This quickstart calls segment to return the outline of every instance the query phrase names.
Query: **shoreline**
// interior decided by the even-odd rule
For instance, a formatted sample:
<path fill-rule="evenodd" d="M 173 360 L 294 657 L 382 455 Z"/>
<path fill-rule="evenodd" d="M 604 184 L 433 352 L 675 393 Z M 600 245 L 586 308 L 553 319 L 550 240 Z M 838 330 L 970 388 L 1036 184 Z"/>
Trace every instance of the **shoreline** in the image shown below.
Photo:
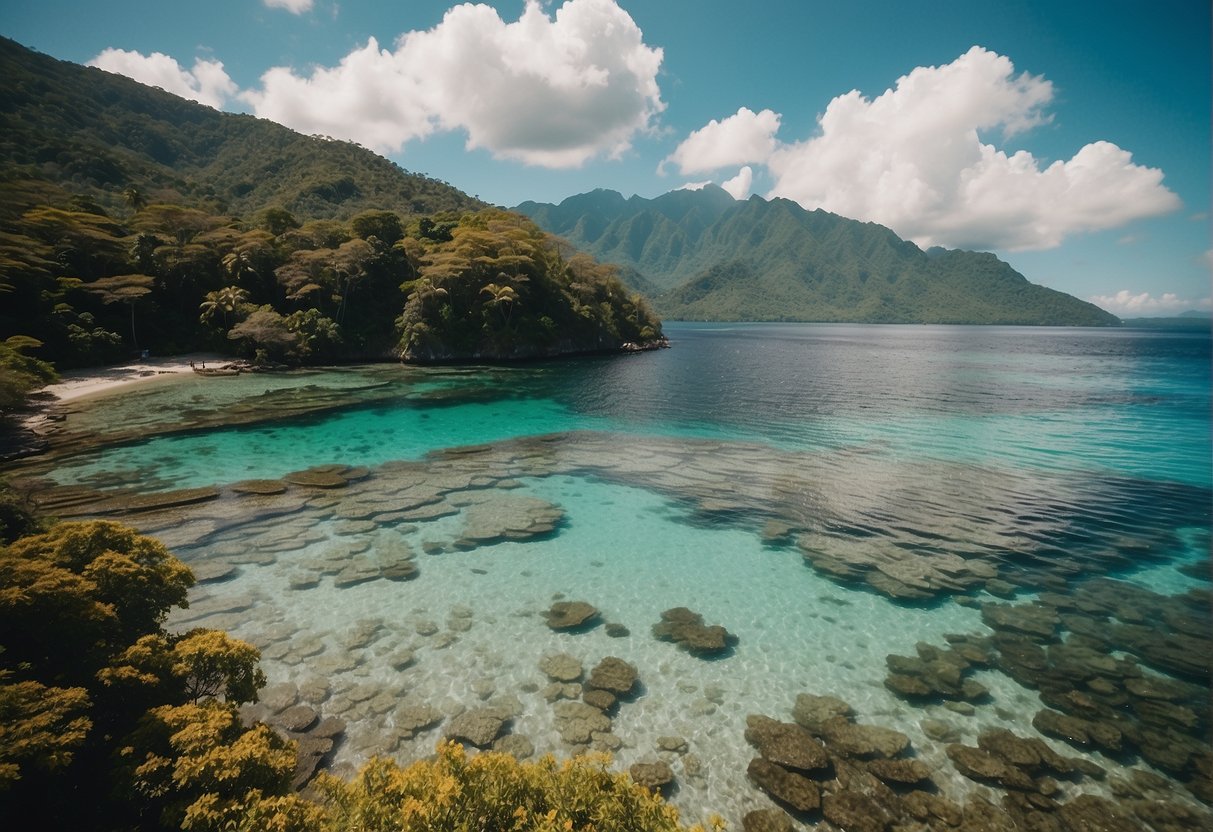
<path fill-rule="evenodd" d="M 89 368 L 67 371 L 61 375 L 61 380 L 41 389 L 36 395 L 54 397 L 50 404 L 60 404 L 148 381 L 163 375 L 176 375 L 194 372 L 194 365 L 201 366 L 206 363 L 218 365 L 234 360 L 229 357 L 211 353 L 196 353 L 187 355 L 157 358 L 150 358 L 102 368 Z"/>
<path fill-rule="evenodd" d="M 14 431 L 5 433 L 0 445 L 0 460 L 6 461 L 39 454 L 47 449 L 49 436 L 56 432 L 65 417 L 60 407 L 91 397 L 111 393 L 167 376 L 178 376 L 194 372 L 194 366 L 212 362 L 217 366 L 229 362 L 231 358 L 212 353 L 193 353 L 187 355 L 141 359 L 107 367 L 82 368 L 62 373 L 59 381 L 44 387 L 30 395 L 26 411 L 14 420 Z"/>

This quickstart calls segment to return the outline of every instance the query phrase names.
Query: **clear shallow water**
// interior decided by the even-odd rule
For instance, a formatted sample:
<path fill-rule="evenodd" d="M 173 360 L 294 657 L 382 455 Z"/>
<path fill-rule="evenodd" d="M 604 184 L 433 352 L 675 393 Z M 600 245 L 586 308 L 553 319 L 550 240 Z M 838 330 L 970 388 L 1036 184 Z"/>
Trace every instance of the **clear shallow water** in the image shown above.
<path fill-rule="evenodd" d="M 1107 571 L 1168 595 L 1207 586 L 1176 568 L 1208 557 L 1210 486 L 1210 345 L 1207 337 L 1148 332 L 1003 328 L 776 325 L 670 325 L 673 350 L 618 358 L 471 370 L 370 367 L 283 377 L 181 380 L 94 402 L 75 425 L 171 424 L 179 412 L 234 405 L 273 412 L 272 392 L 300 384 L 351 391 L 351 406 L 247 427 L 199 430 L 105 448 L 62 462 L 52 474 L 59 483 L 160 490 L 269 478 L 322 463 L 376 467 L 454 447 L 581 431 L 610 438 L 581 448 L 574 437 L 548 453 L 501 453 L 512 490 L 560 507 L 564 521 L 551 536 L 454 550 L 466 519 L 457 497 L 442 516 L 380 522 L 373 532 L 350 525 L 339 497 L 313 502 L 285 516 L 236 522 L 201 516 L 162 532 L 187 562 L 238 564 L 233 580 L 201 586 L 180 625 L 224 626 L 264 647 L 271 682 L 303 685 L 322 677 L 330 691 L 321 709 L 346 715 L 352 726 L 337 763 L 355 765 L 374 752 L 407 758 L 429 754 L 441 730 L 398 739 L 392 710 L 367 710 L 352 691 L 370 689 L 450 714 L 498 695 L 517 696 L 524 708 L 512 728 L 543 750 L 563 751 L 537 662 L 544 653 L 566 651 L 590 666 L 608 654 L 636 663 L 646 692 L 614 718 L 621 765 L 654 757 L 657 736 L 684 736 L 704 773 L 671 756 L 681 787 L 674 800 L 694 816 L 713 808 L 731 817 L 770 804 L 745 781 L 744 716 L 758 712 L 786 720 L 797 692 L 839 695 L 851 702 L 861 719 L 904 730 L 951 790 L 969 787 L 919 725 L 925 717 L 946 720 L 970 745 L 980 728 L 997 725 L 1031 737 L 1039 696 L 1000 673 L 980 672 L 993 695 L 968 718 L 937 706 L 911 707 L 884 689 L 885 657 L 956 632 L 987 632 L 976 609 L 951 602 L 914 608 L 812 571 L 792 541 L 763 542 L 764 511 L 797 519 L 813 547 L 841 557 L 914 553 L 982 556 L 1001 566 L 1041 563 Z M 375 549 L 389 532 L 415 550 L 421 577 L 406 584 L 379 580 L 339 589 L 330 579 L 292 589 L 314 559 Z M 740 638 L 730 657 L 706 663 L 648 635 L 662 609 L 689 606 Z M 632 635 L 610 639 L 602 626 L 578 635 L 552 633 L 537 615 L 558 595 L 590 601 Z M 381 627 L 369 645 L 349 648 L 347 634 L 369 619 Z M 418 659 L 402 672 L 387 659 L 404 646 Z M 472 610 L 468 629 L 453 626 L 455 609 Z M 720 506 L 735 477 L 738 502 Z"/>
<path fill-rule="evenodd" d="M 60 483 L 120 481 L 125 471 L 142 487 L 189 487 L 250 477 L 271 477 L 316 464 L 372 465 L 450 446 L 577 429 L 611 430 L 629 433 L 757 440 L 797 450 L 880 446 L 893 457 L 932 458 L 1034 469 L 1120 473 L 1206 486 L 1213 482 L 1209 425 L 1210 353 L 1208 338 L 1188 333 L 983 327 L 866 327 L 843 325 L 682 325 L 669 328 L 675 349 L 629 357 L 465 371 L 378 367 L 305 374 L 303 383 L 339 388 L 383 384 L 399 394 L 375 404 L 262 428 L 238 428 L 159 438 L 61 466 L 54 475 Z M 86 416 L 100 429 L 138 419 L 149 426 L 214 400 L 256 400 L 263 391 L 301 382 L 293 377 L 246 377 L 170 383 L 139 395 L 136 415 L 122 396 L 97 402 Z"/>

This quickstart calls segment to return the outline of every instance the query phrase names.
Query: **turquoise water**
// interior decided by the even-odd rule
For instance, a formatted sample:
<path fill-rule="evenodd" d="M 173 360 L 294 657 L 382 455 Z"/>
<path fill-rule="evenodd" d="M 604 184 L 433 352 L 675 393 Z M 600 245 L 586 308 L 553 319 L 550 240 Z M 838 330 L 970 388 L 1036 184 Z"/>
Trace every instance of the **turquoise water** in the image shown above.
<path fill-rule="evenodd" d="M 927 718 L 947 722 L 970 744 L 982 728 L 997 726 L 1031 737 L 1040 695 L 992 669 L 975 676 L 992 694 L 967 717 L 936 704 L 910 706 L 884 688 L 887 654 L 912 654 L 918 641 L 941 645 L 947 633 L 989 633 L 977 608 L 947 599 L 909 605 L 805 563 L 820 555 L 862 566 L 972 563 L 1006 576 L 1036 570 L 1073 583 L 1106 574 L 1169 596 L 1209 586 L 1181 569 L 1208 559 L 1213 452 L 1210 435 L 1210 346 L 1208 337 L 1153 332 L 973 327 L 681 324 L 667 328 L 674 348 L 645 354 L 506 367 L 450 368 L 357 367 L 291 376 L 177 380 L 91 403 L 75 425 L 173 426 L 174 414 L 235 407 L 265 411 L 259 425 L 194 430 L 108 447 L 62 461 L 52 475 L 60 483 L 159 491 L 272 477 L 323 463 L 368 467 L 372 475 L 343 491 L 250 504 L 230 495 L 148 526 L 192 566 L 234 568 L 231 580 L 201 584 L 174 626 L 221 626 L 261 646 L 271 683 L 315 692 L 314 704 L 351 722 L 335 763 L 349 769 L 377 752 L 408 760 L 430 754 L 440 731 L 401 734 L 397 705 L 426 705 L 448 716 L 503 696 L 521 703 L 512 728 L 541 751 L 570 752 L 560 740 L 537 661 L 548 652 L 569 652 L 590 666 L 610 654 L 637 665 L 645 692 L 619 708 L 613 728 L 620 765 L 666 754 L 680 780 L 674 800 L 694 817 L 719 809 L 736 825 L 744 811 L 770 805 L 746 780 L 745 715 L 757 712 L 785 719 L 797 693 L 834 694 L 850 701 L 860 719 L 902 729 L 953 796 L 971 788 L 920 724 Z M 704 662 L 648 634 L 662 610 L 688 605 L 739 638 L 728 657 Z M 420 577 L 409 582 L 300 580 L 318 569 L 403 545 L 415 554 Z M 506 542 L 466 543 L 476 505 L 496 518 L 524 513 L 527 499 L 556 508 L 562 519 L 552 532 Z M 585 599 L 631 635 L 611 638 L 602 625 L 577 635 L 549 631 L 539 614 L 556 598 Z M 294 384 L 340 391 L 350 403 L 304 417 L 274 419 L 274 401 Z M 686 737 L 695 762 L 655 750 L 662 735 Z M 349 632 L 378 626 L 373 642 L 350 647 Z M 402 671 L 389 658 L 407 647 L 417 660 Z M 979 601 L 991 600 L 975 579 L 964 590 Z M 387 692 L 382 709 L 368 705 L 367 691 Z"/>
<path fill-rule="evenodd" d="M 319 418 L 153 439 L 64 465 L 56 473 L 57 480 L 174 488 L 277 475 L 316 464 L 374 465 L 392 459 L 411 459 L 444 447 L 577 429 L 760 441 L 795 450 L 880 446 L 894 458 L 931 458 L 1049 471 L 1109 472 L 1209 486 L 1211 482 L 1209 339 L 1193 334 L 986 327 L 882 327 L 779 325 L 673 325 L 674 349 L 644 355 L 473 372 L 379 367 L 305 376 L 307 383 L 346 386 L 388 384 L 399 390 L 397 398 Z M 169 385 L 158 401 L 145 393 L 139 412 L 172 420 L 175 405 L 199 406 L 211 388 L 224 398 L 239 400 L 242 385 L 251 400 L 265 390 L 264 376 Z M 96 423 L 124 422 L 119 400 L 96 404 Z"/>

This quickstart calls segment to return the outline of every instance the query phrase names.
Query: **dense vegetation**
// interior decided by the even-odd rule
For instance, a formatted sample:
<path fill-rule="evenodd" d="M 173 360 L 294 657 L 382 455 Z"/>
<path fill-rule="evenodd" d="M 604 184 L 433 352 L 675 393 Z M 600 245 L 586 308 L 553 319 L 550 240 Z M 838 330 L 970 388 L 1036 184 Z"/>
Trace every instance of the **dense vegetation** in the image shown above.
<path fill-rule="evenodd" d="M 392 162 L 352 143 L 304 136 L 280 125 L 250 116 L 222 113 L 124 77 L 47 57 L 0 37 L 0 150 L 4 180 L 48 180 L 118 216 L 126 205 L 125 192 L 133 187 L 149 202 L 188 205 L 213 215 L 253 216 L 268 208 L 279 207 L 302 219 L 348 219 L 371 208 L 408 215 L 480 208 L 485 204 L 441 181 L 404 171 Z"/>
<path fill-rule="evenodd" d="M 111 522 L 64 523 L 42 531 L 30 516 L 19 516 L 0 543 L 0 813 L 7 818 L 37 818 L 40 827 L 91 829 L 277 830 L 281 832 L 337 832 L 341 830 L 573 830 L 679 832 L 678 813 L 624 775 L 609 773 L 606 758 L 580 758 L 561 765 L 549 758 L 527 764 L 494 752 L 469 759 L 458 745 L 441 746 L 437 758 L 403 768 L 388 760 L 371 760 L 351 783 L 323 774 L 305 796 L 290 789 L 297 759 L 294 744 L 263 724 L 243 725 L 237 706 L 255 699 L 264 682 L 255 648 L 218 631 L 199 629 L 173 634 L 162 627 L 168 610 L 183 603 L 194 576 L 158 542 Z"/>
<path fill-rule="evenodd" d="M 515 209 L 603 261 L 619 264 L 625 277 L 637 273 L 645 282 L 634 283 L 665 317 L 692 320 L 784 320 L 889 323 L 944 323 L 1058 325 L 1115 325 L 1118 319 L 1094 305 L 1032 283 L 991 254 L 935 249 L 925 252 L 883 226 L 851 220 L 823 211 L 808 211 L 785 199 L 736 201 L 720 188 L 709 186 L 697 191 L 675 191 L 649 201 L 602 190 L 571 197 L 557 206 L 527 202 Z"/>
<path fill-rule="evenodd" d="M 201 349 L 237 353 L 266 362 L 313 362 L 400 357 L 416 360 L 503 359 L 621 348 L 627 342 L 657 341 L 661 327 L 642 301 L 586 256 L 573 256 L 527 220 L 482 204 L 445 184 L 414 175 L 356 145 L 303 136 L 263 120 L 221 113 L 108 73 L 58 62 L 0 39 L 0 299 L 0 413 L 9 410 L 16 393 L 46 381 L 47 360 L 61 368 L 102 364 L 144 349 L 162 355 Z"/>
<path fill-rule="evenodd" d="M 600 265 L 583 253 L 567 257 L 567 248 L 522 216 L 495 209 L 468 215 L 452 226 L 435 229 L 421 228 L 419 235 L 401 241 L 415 279 L 403 285 L 410 296 L 400 319 L 401 354 L 408 359 L 443 360 L 461 356 L 514 358 L 553 354 L 617 349 L 626 344 L 651 344 L 661 338 L 661 326 L 638 294 L 630 291 L 616 278 L 613 267 Z"/>

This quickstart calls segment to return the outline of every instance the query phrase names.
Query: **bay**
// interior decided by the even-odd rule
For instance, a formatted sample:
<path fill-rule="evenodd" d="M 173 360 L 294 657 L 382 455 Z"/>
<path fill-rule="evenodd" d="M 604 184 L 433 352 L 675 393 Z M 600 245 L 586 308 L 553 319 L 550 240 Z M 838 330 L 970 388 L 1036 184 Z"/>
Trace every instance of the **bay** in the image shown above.
<path fill-rule="evenodd" d="M 218 500 L 121 518 L 165 539 L 185 561 L 228 580 L 202 583 L 174 626 L 222 626 L 262 647 L 267 675 L 278 690 L 312 691 L 314 706 L 351 724 L 333 762 L 347 771 L 377 752 L 411 760 L 429 754 L 451 718 L 464 709 L 504 703 L 514 715 L 509 729 L 542 752 L 571 753 L 539 662 L 548 653 L 570 653 L 588 670 L 604 656 L 617 655 L 637 666 L 643 688 L 614 712 L 610 735 L 594 739 L 623 765 L 660 756 L 671 761 L 680 786 L 673 800 L 694 818 L 715 809 L 733 821 L 768 802 L 746 779 L 745 717 L 753 712 L 788 720 L 798 693 L 842 696 L 862 721 L 903 730 L 948 795 L 962 800 L 975 786 L 951 766 L 931 719 L 968 744 L 991 726 L 1040 737 L 1033 717 L 1056 700 L 1057 673 L 1034 680 L 1005 655 L 964 674 L 988 690 L 965 716 L 942 696 L 906 699 L 889 686 L 888 655 L 915 656 L 923 643 L 946 650 L 948 634 L 998 641 L 1004 606 L 1059 616 L 1044 645 L 1089 639 L 1092 624 L 1117 634 L 1104 647 L 1161 675 L 1207 688 L 1207 677 L 1152 659 L 1137 627 L 1152 626 L 1163 641 L 1188 636 L 1173 625 L 1181 613 L 1208 616 L 1207 589 L 1196 568 L 1208 558 L 1211 492 L 1210 347 L 1208 335 L 1120 330 L 764 324 L 670 324 L 671 350 L 619 357 L 478 368 L 353 367 L 280 376 L 171 380 L 89 403 L 68 418 L 74 431 L 124 439 L 60 457 L 42 474 L 56 485 L 145 492 L 218 486 Z M 736 637 L 733 647 L 706 661 L 650 634 L 663 610 L 689 607 Z M 350 474 L 346 487 L 329 491 L 289 484 L 284 495 L 244 497 L 229 486 L 325 465 Z M 586 600 L 600 610 L 599 624 L 577 633 L 551 631 L 541 615 L 555 600 Z M 1164 774 L 1184 801 L 1187 769 L 1168 771 L 1145 752 L 1110 763 Z M 370 559 L 387 551 L 415 565 L 413 581 L 383 580 Z M 301 389 L 323 392 L 324 408 L 278 416 Z M 404 727 L 422 706 L 443 717 L 422 731 Z M 686 739 L 683 753 L 661 750 L 661 736 Z M 1109 786 L 1092 780 L 1069 790 L 1108 794 Z M 1186 734 L 1207 740 L 1207 713 Z M 1144 604 L 1158 609 L 1137 617 L 1116 607 Z"/>

